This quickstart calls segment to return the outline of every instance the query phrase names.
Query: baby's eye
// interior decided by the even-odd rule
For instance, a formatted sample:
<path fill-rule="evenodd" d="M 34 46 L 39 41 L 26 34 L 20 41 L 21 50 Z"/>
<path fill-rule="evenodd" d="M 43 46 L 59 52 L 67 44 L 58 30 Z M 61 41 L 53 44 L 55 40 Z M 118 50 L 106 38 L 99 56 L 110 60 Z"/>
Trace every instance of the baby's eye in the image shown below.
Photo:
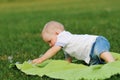
<path fill-rule="evenodd" d="M 51 43 L 51 41 L 48 41 L 48 43 Z"/>

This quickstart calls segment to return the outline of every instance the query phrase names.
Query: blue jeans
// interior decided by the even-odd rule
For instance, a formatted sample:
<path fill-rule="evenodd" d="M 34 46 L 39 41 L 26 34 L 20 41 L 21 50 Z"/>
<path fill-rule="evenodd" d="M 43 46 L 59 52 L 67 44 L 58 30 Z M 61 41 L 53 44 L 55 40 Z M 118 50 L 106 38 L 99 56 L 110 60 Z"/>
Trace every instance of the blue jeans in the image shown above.
<path fill-rule="evenodd" d="M 90 65 L 100 64 L 104 64 L 105 62 L 100 58 L 100 54 L 104 52 L 109 52 L 110 46 L 109 42 L 108 41 L 105 37 L 99 36 L 98 38 L 97 36 L 96 42 L 93 44 L 90 56 L 91 60 L 90 61 Z"/>

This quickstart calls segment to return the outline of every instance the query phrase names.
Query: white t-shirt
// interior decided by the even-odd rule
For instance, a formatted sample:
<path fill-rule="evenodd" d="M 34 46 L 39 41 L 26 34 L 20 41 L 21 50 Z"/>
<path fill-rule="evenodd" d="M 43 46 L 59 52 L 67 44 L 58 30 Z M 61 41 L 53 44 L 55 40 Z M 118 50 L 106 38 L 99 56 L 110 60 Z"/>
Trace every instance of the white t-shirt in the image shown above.
<path fill-rule="evenodd" d="M 83 35 L 71 34 L 71 33 L 67 31 L 65 31 L 61 32 L 57 37 L 57 40 L 55 44 L 55 45 L 63 47 L 64 48 L 62 48 L 64 52 L 73 57 L 74 57 L 79 60 L 83 60 L 87 63 L 89 63 L 90 59 L 90 54 L 92 47 L 92 46 L 96 40 L 96 38 L 99 36 L 91 35 L 86 35 L 88 34 Z"/>

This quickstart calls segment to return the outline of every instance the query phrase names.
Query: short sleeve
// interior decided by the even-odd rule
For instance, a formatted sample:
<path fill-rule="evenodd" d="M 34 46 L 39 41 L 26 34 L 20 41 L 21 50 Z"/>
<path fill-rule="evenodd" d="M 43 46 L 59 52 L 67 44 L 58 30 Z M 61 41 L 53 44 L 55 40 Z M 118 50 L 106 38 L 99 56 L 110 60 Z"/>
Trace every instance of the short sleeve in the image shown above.
<path fill-rule="evenodd" d="M 57 46 L 59 46 L 64 47 L 68 44 L 71 37 L 70 35 L 72 35 L 68 32 L 65 31 L 61 33 L 57 36 L 57 40 L 55 44 Z"/>

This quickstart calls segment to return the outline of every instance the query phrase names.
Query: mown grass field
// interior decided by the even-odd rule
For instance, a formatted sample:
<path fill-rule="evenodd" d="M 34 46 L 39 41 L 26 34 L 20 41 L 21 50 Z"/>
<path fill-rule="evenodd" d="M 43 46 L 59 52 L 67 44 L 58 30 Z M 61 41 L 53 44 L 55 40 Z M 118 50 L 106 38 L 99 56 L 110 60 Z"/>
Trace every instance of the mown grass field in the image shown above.
<path fill-rule="evenodd" d="M 54 20 L 58 21 L 64 24 L 65 25 L 65 29 L 73 33 L 82 34 L 89 34 L 102 35 L 106 37 L 110 41 L 111 45 L 111 51 L 114 52 L 120 53 L 120 0 L 68 0 L 19 0 L 0 0 L 0 79 L 3 80 L 52 80 L 51 78 L 45 77 L 41 78 L 37 76 L 28 76 L 21 72 L 17 70 L 9 68 L 10 63 L 21 62 L 36 58 L 40 55 L 42 54 L 49 48 L 48 45 L 43 42 L 39 35 L 45 23 L 49 21 Z M 52 58 L 53 59 L 64 59 L 63 53 L 62 51 Z M 120 75 L 115 75 L 108 79 L 109 80 L 118 80 L 120 79 Z M 11 56 L 13 58 L 10 60 Z"/>

